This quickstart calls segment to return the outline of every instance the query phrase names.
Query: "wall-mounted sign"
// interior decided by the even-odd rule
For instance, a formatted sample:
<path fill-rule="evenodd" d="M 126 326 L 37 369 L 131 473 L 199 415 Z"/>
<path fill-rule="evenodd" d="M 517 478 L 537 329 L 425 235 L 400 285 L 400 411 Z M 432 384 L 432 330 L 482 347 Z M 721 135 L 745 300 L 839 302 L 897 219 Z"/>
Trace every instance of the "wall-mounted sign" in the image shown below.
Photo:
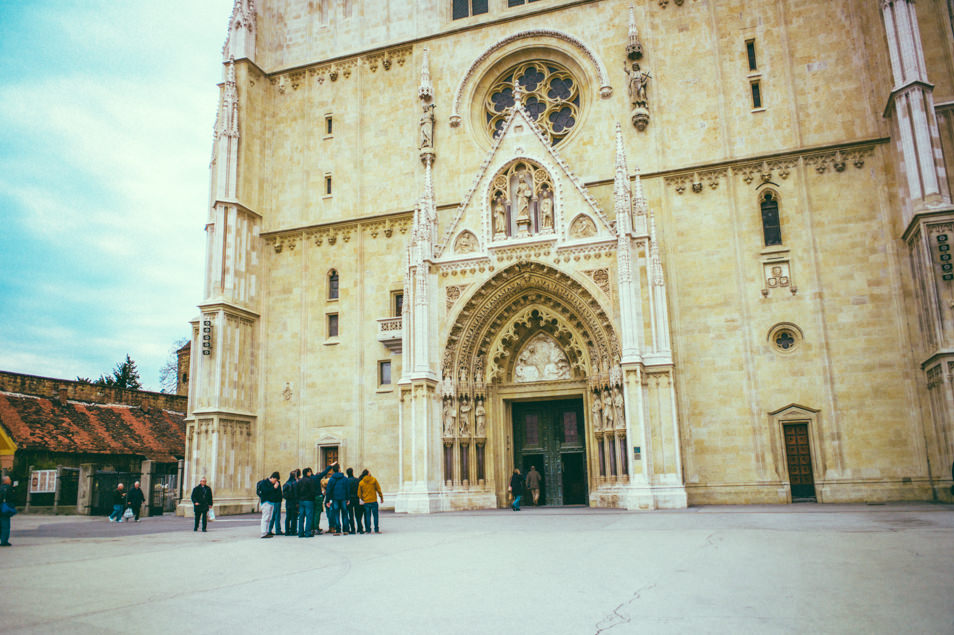
<path fill-rule="evenodd" d="M 203 318 L 200 336 L 202 355 L 211 355 L 212 349 L 212 320 L 210 316 L 209 318 Z"/>
<path fill-rule="evenodd" d="M 634 446 L 634 460 L 641 460 L 641 450 L 640 446 Z"/>
<path fill-rule="evenodd" d="M 56 480 L 57 470 L 54 469 L 50 470 L 33 470 L 31 474 L 30 485 L 30 494 L 53 493 L 56 491 Z"/>

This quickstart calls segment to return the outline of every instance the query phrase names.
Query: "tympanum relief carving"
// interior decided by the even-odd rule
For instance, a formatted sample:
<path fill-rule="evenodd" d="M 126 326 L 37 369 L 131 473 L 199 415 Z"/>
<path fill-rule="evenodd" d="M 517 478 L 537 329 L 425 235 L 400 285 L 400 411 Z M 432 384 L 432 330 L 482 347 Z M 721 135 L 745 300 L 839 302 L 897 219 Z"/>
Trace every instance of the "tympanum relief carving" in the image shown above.
<path fill-rule="evenodd" d="M 530 340 L 518 357 L 514 370 L 514 381 L 519 383 L 541 381 L 571 379 L 570 365 L 565 353 L 553 339 L 544 333 L 539 333 Z"/>

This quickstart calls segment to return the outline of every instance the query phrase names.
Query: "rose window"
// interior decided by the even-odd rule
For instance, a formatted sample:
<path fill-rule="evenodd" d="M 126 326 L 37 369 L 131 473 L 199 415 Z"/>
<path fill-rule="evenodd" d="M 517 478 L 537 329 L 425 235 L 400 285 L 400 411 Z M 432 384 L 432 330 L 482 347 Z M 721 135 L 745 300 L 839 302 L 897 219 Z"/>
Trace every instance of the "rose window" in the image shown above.
<path fill-rule="evenodd" d="M 554 146 L 567 136 L 579 119 L 580 107 L 580 95 L 578 83 L 566 68 L 549 61 L 530 61 L 514 66 L 503 73 L 493 84 L 485 101 L 485 113 L 488 130 L 496 138 L 517 101 L 514 94 L 517 86 L 523 94 L 522 101 L 529 116 L 549 138 Z"/>

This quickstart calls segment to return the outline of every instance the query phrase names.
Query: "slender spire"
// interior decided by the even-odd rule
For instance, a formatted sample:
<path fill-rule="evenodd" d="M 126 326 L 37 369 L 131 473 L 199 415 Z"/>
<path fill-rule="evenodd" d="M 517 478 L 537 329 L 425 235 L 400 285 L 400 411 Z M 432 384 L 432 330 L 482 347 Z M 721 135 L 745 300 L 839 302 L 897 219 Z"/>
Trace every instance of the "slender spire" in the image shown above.
<path fill-rule="evenodd" d="M 236 82 L 234 58 L 230 58 L 227 65 L 227 78 L 225 84 L 224 107 L 227 120 L 224 131 L 227 136 L 237 139 L 239 137 L 238 118 L 238 96 Z"/>
<path fill-rule="evenodd" d="M 652 281 L 654 285 L 663 286 L 664 282 L 663 273 L 656 235 L 655 213 L 651 210 L 649 216 L 650 232 L 650 252 L 652 267 Z"/>
<path fill-rule="evenodd" d="M 632 60 L 639 60 L 642 56 L 642 46 L 639 37 L 635 17 L 635 8 L 631 3 L 629 13 L 629 21 L 628 40 L 626 48 L 628 58 Z"/>
<path fill-rule="evenodd" d="M 423 48 L 423 56 L 421 76 L 421 82 L 419 88 L 419 98 L 425 102 L 429 102 L 433 97 L 433 88 L 429 71 L 429 52 L 427 48 Z"/>
<path fill-rule="evenodd" d="M 614 187 L 614 206 L 616 215 L 617 229 L 618 234 L 622 236 L 631 230 L 631 213 L 632 207 L 628 173 L 620 123 L 616 122 L 616 153 Z"/>

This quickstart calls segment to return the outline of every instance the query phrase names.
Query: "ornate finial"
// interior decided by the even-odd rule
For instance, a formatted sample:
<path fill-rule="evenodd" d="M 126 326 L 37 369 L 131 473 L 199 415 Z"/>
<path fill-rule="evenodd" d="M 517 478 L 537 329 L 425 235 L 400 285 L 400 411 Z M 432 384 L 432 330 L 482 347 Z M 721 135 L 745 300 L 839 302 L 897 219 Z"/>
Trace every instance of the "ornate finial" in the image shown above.
<path fill-rule="evenodd" d="M 642 46 L 638 34 L 635 18 L 635 10 L 633 4 L 630 7 L 630 14 L 628 38 L 627 48 L 626 46 L 627 57 L 631 60 L 639 60 L 642 56 Z"/>
<path fill-rule="evenodd" d="M 616 216 L 617 232 L 620 237 L 629 232 L 631 227 L 631 220 L 630 216 L 632 208 L 627 168 L 620 123 L 616 122 L 616 155 L 614 185 L 614 205 Z"/>
<path fill-rule="evenodd" d="M 235 0 L 229 20 L 227 38 L 222 50 L 224 60 L 231 58 L 239 59 L 246 58 L 253 59 L 255 55 L 256 11 L 254 0 Z"/>
<path fill-rule="evenodd" d="M 656 237 L 656 233 L 655 214 L 651 210 L 649 215 L 650 225 L 650 252 L 652 267 L 652 276 L 653 284 L 659 286 L 664 286 L 664 281 L 662 267 Z"/>
<path fill-rule="evenodd" d="M 433 97 L 433 88 L 429 72 L 429 52 L 427 48 L 423 48 L 423 56 L 421 76 L 421 82 L 419 88 L 419 98 L 426 102 L 430 101 Z"/>
<path fill-rule="evenodd" d="M 514 107 L 523 108 L 523 100 L 525 92 L 520 83 L 515 81 L 513 91 L 514 103 Z"/>

